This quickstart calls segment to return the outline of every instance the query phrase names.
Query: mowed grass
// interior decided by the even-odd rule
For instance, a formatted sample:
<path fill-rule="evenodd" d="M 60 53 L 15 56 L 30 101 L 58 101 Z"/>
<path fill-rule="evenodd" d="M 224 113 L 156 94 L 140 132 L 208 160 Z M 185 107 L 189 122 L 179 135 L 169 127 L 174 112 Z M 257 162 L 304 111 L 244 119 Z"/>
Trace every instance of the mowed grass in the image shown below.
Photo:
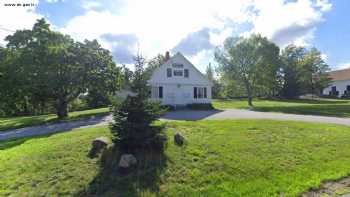
<path fill-rule="evenodd" d="M 317 115 L 323 116 L 346 117 L 350 117 L 350 100 L 328 99 L 318 99 L 312 100 L 308 99 L 292 100 L 280 100 L 254 99 L 253 103 L 255 111 L 272 112 L 289 113 L 294 114 Z M 247 99 L 232 99 L 228 100 L 214 99 L 213 102 L 213 106 L 218 109 L 231 109 L 229 108 L 248 109 Z"/>
<path fill-rule="evenodd" d="M 138 172 L 113 183 L 101 196 L 126 196 L 135 195 L 135 191 L 142 196 L 292 196 L 297 196 L 308 189 L 318 187 L 321 181 L 337 179 L 346 176 L 350 173 L 350 128 L 344 126 L 295 122 L 259 120 L 213 120 L 211 121 L 175 121 L 166 123 L 167 127 L 166 131 L 169 138 L 166 151 L 167 161 L 165 166 L 157 175 L 160 179 L 155 183 L 142 183 L 141 175 L 147 176 L 148 171 Z M 89 159 L 87 155 L 92 139 L 102 135 L 111 135 L 106 127 L 96 127 L 44 137 L 4 142 L 0 142 L 0 196 L 10 195 L 15 196 L 73 196 L 89 189 L 100 170 L 98 159 Z M 177 132 L 183 133 L 187 142 L 182 148 L 173 144 L 173 135 Z M 149 189 L 146 184 L 153 185 Z"/>
<path fill-rule="evenodd" d="M 88 185 L 89 181 L 91 181 L 98 172 L 97 160 L 88 158 L 87 156 L 91 142 L 95 137 L 103 135 L 108 137 L 110 133 L 107 127 L 97 127 L 95 128 L 83 129 L 76 131 L 35 138 L 26 138 L 4 142 L 0 142 L 0 196 L 71 196 Z"/>
<path fill-rule="evenodd" d="M 5 130 L 19 128 L 36 125 L 58 121 L 57 115 L 53 114 L 47 114 L 49 115 L 29 116 L 12 117 L 8 118 L 0 118 L 0 132 Z M 99 109 L 94 109 L 81 111 L 69 112 L 69 117 L 65 119 L 59 121 L 68 121 L 81 119 L 93 116 L 104 115 L 108 113 L 109 112 L 109 108 L 97 108 Z"/>

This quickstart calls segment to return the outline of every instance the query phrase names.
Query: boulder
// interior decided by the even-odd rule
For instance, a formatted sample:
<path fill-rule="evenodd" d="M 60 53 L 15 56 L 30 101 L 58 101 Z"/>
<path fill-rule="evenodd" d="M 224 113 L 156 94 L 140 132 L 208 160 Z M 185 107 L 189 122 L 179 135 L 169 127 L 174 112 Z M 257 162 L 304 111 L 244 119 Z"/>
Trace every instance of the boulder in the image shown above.
<path fill-rule="evenodd" d="M 133 165 L 137 164 L 137 159 L 133 156 L 135 155 L 129 154 L 125 154 L 121 155 L 121 156 L 118 166 L 122 168 L 128 168 L 132 166 Z"/>
<path fill-rule="evenodd" d="M 96 138 L 92 141 L 92 147 L 89 153 L 90 158 L 91 157 L 95 157 L 104 149 L 110 144 L 110 139 L 107 137 L 102 137 L 104 136 Z"/>
<path fill-rule="evenodd" d="M 176 144 L 181 146 L 182 145 L 184 144 L 185 139 L 180 133 L 176 133 L 174 136 L 174 140 Z"/>

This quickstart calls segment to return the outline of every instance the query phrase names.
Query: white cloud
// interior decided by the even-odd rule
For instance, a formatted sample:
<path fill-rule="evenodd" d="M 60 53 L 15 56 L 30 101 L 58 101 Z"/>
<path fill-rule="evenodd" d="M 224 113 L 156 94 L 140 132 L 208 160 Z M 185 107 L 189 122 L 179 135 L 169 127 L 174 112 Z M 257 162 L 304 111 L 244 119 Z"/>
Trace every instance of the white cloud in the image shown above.
<path fill-rule="evenodd" d="M 215 68 L 215 63 L 214 59 L 213 52 L 212 50 L 203 50 L 194 56 L 190 57 L 186 56 L 196 67 L 197 68 L 203 73 L 205 73 L 205 70 L 209 63 L 210 62 Z"/>
<path fill-rule="evenodd" d="M 323 61 L 327 61 L 328 59 L 328 55 L 324 53 L 323 54 L 322 52 L 321 57 Z"/>
<path fill-rule="evenodd" d="M 45 0 L 46 2 L 51 3 L 56 3 L 60 1 L 62 1 L 62 2 L 66 0 Z"/>
<path fill-rule="evenodd" d="M 69 20 L 60 31 L 72 35 L 76 40 L 93 39 L 98 39 L 103 46 L 111 50 L 116 48 L 113 44 L 119 41 L 106 41 L 102 35 L 135 35 L 138 47 L 145 56 L 150 57 L 173 48 L 188 36 L 206 28 L 210 29 L 208 40 L 212 45 L 220 45 L 226 38 L 235 34 L 248 35 L 252 33 L 260 33 L 274 41 L 281 46 L 291 43 L 308 46 L 313 39 L 316 28 L 323 20 L 323 14 L 331 9 L 332 5 L 328 0 L 299 0 L 295 1 L 277 0 L 264 1 L 260 0 L 247 0 L 243 1 L 221 0 L 212 1 L 208 0 L 149 0 L 145 1 L 133 0 L 119 0 L 107 6 L 100 1 L 90 0 L 81 3 L 86 12 Z M 42 16 L 34 12 L 35 7 L 22 9 L 18 8 L 5 8 L 1 6 L 0 11 L 0 26 L 11 30 L 27 28 L 31 28 L 37 18 Z M 190 58 L 199 63 L 212 60 L 212 53 L 208 49 L 196 50 L 197 54 L 192 54 Z M 242 30 L 238 28 L 242 24 L 251 24 L 251 28 Z M 0 39 L 10 32 L 0 30 Z M 129 52 L 136 51 L 135 43 L 131 43 L 134 45 L 128 48 Z M 63 0 L 44 0 L 53 3 Z M 23 1 L 33 2 L 32 0 Z"/>
<path fill-rule="evenodd" d="M 282 46 L 292 43 L 299 45 L 308 45 L 310 41 L 313 37 L 316 26 L 323 21 L 323 13 L 330 10 L 332 5 L 325 0 L 317 0 L 316 2 L 309 0 L 300 0 L 293 2 L 285 2 L 284 0 L 264 1 L 256 1 L 255 2 L 254 8 L 258 11 L 253 22 L 254 26 L 253 33 L 260 33 L 274 41 L 279 45 Z"/>
<path fill-rule="evenodd" d="M 236 24 L 252 23 L 253 29 L 245 32 L 244 34 L 253 33 L 260 33 L 276 42 L 281 46 L 292 43 L 299 45 L 308 45 L 313 38 L 316 27 L 319 23 L 323 21 L 323 13 L 330 10 L 332 5 L 326 0 L 301 0 L 290 2 L 283 0 L 260 1 L 258 0 L 236 1 L 226 0 L 208 1 L 184 0 L 173 1 L 169 0 L 150 0 L 146 1 L 130 0 L 123 0 L 122 7 L 114 11 L 94 11 L 89 8 L 101 5 L 94 1 L 88 2 L 83 5 L 88 11 L 83 15 L 72 18 L 62 30 L 77 39 L 91 39 L 96 38 L 103 42 L 101 36 L 106 33 L 113 34 L 133 34 L 137 36 L 139 43 L 140 50 L 147 56 L 152 56 L 160 52 L 171 49 L 188 36 L 205 28 L 215 29 L 217 31 L 210 31 L 209 41 L 214 45 L 220 45 L 225 39 L 238 29 L 234 29 Z M 109 47 L 105 41 L 104 46 Z"/>
<path fill-rule="evenodd" d="M 336 66 L 335 70 L 346 69 L 348 69 L 349 68 L 350 70 L 350 62 L 345 62 L 347 63 L 341 63 L 337 66 Z"/>
<path fill-rule="evenodd" d="M 321 11 L 330 11 L 332 7 L 332 3 L 331 5 L 328 0 L 316 0 L 316 6 L 319 7 L 320 7 Z"/>
<path fill-rule="evenodd" d="M 89 1 L 87 2 L 82 5 L 84 9 L 89 10 L 96 9 L 94 8 L 99 8 L 103 7 L 102 3 L 98 1 Z"/>
<path fill-rule="evenodd" d="M 214 2 L 210 1 L 193 1 L 181 0 L 177 1 L 155 0 L 146 1 L 128 0 L 122 8 L 114 12 L 110 11 L 89 11 L 81 16 L 75 17 L 69 21 L 63 29 L 63 31 L 72 35 L 78 39 L 82 39 L 86 38 L 90 39 L 95 38 L 100 39 L 101 35 L 108 33 L 115 34 L 135 34 L 138 38 L 141 51 L 148 56 L 152 56 L 160 52 L 171 49 L 191 33 L 196 32 L 206 27 L 219 29 L 227 34 L 228 28 L 226 22 L 228 19 L 237 23 L 248 21 L 250 16 L 245 9 L 251 4 L 234 1 L 219 0 Z M 216 33 L 212 31 L 213 38 L 209 39 L 219 45 L 218 40 L 222 41 L 224 39 L 221 32 Z"/>
<path fill-rule="evenodd" d="M 6 0 L 1 2 L 0 7 L 0 44 L 4 45 L 5 43 L 4 38 L 9 35 L 14 33 L 15 30 L 20 29 L 31 29 L 36 20 L 42 17 L 42 16 L 34 11 L 36 4 L 37 6 L 38 0 Z M 26 4 L 34 4 L 34 6 L 9 6 L 5 6 L 5 4 L 15 4 L 17 5 L 17 3 Z"/>

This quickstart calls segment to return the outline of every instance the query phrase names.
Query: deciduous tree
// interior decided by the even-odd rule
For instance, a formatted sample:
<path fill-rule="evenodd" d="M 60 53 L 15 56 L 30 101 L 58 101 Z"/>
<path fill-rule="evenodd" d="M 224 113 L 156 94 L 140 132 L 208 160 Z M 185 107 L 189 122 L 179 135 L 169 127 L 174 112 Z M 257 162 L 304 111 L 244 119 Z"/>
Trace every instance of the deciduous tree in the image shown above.
<path fill-rule="evenodd" d="M 269 65 L 276 64 L 275 60 L 278 59 L 279 47 L 269 41 L 266 38 L 259 35 L 253 35 L 248 38 L 238 37 L 240 38 L 230 38 L 226 39 L 223 48 L 216 51 L 215 56 L 216 61 L 219 63 L 219 68 L 220 72 L 230 78 L 234 78 L 243 84 L 248 98 L 248 105 L 253 107 L 252 100 L 258 87 L 260 86 L 266 87 L 267 85 L 263 82 L 267 77 L 275 78 L 276 69 L 272 70 L 271 68 L 275 68 L 275 65 L 271 66 Z"/>
<path fill-rule="evenodd" d="M 33 95 L 32 98 L 41 99 L 54 99 L 56 111 L 59 118 L 67 117 L 68 113 L 68 104 L 81 94 L 87 92 L 89 88 L 106 89 L 113 92 L 118 86 L 119 74 L 120 72 L 113 61 L 109 51 L 101 47 L 96 40 L 80 42 L 76 42 L 70 37 L 50 29 L 50 25 L 43 19 L 39 19 L 31 30 L 16 31 L 13 35 L 8 36 L 6 39 L 8 42 L 7 47 L 19 54 L 16 63 L 24 73 L 23 80 L 26 84 L 24 85 L 25 89 Z"/>

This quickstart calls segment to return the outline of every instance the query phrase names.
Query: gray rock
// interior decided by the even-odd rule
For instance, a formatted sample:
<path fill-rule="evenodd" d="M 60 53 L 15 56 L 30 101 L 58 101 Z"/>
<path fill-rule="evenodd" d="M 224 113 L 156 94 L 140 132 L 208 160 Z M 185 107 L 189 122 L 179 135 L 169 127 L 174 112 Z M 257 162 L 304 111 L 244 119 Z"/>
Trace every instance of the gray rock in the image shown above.
<path fill-rule="evenodd" d="M 174 136 L 174 140 L 176 144 L 181 146 L 182 145 L 184 144 L 185 139 L 180 133 L 176 133 Z"/>
<path fill-rule="evenodd" d="M 132 166 L 132 165 L 136 165 L 137 163 L 137 159 L 133 156 L 135 155 L 129 154 L 123 154 L 120 159 L 118 166 L 122 168 L 128 168 Z"/>
<path fill-rule="evenodd" d="M 106 137 L 97 137 L 99 138 L 95 138 L 92 142 L 92 147 L 89 153 L 90 158 L 91 157 L 95 157 L 104 149 L 111 143 L 110 139 Z"/>

